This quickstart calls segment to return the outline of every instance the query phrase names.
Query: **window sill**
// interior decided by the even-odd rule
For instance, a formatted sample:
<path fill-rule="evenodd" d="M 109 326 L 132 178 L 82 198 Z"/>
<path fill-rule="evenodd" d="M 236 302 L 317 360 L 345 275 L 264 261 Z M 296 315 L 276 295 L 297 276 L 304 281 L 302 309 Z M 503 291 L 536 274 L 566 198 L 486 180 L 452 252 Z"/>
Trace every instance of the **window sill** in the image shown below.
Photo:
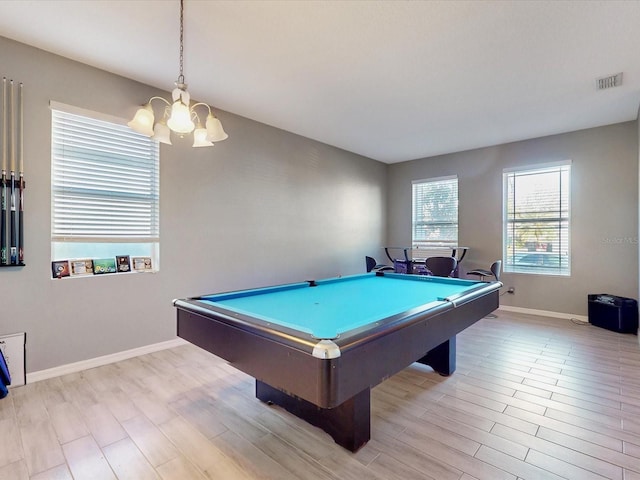
<path fill-rule="evenodd" d="M 117 276 L 124 276 L 144 274 L 154 274 L 159 273 L 159 270 L 146 270 L 142 271 L 118 272 L 109 273 L 91 274 L 82 274 L 68 275 L 57 277 L 53 277 L 50 279 L 56 281 L 59 280 L 64 280 L 86 278 L 112 277 Z"/>

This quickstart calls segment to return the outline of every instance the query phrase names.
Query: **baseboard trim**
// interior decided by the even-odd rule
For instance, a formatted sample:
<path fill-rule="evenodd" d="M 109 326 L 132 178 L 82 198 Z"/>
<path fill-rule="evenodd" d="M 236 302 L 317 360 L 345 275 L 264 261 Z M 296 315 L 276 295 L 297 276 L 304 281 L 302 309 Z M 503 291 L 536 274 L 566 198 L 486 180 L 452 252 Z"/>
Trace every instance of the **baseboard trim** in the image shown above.
<path fill-rule="evenodd" d="M 97 367 L 124 360 L 138 356 L 186 344 L 187 342 L 179 337 L 175 339 L 132 349 L 81 361 L 55 367 L 26 374 L 26 378 L 27 384 L 44 380 Z"/>
<path fill-rule="evenodd" d="M 500 311 L 519 313 L 541 316 L 553 318 L 566 319 L 570 320 L 574 319 L 579 321 L 588 322 L 588 317 L 584 315 L 578 315 L 574 314 L 557 312 L 533 309 L 511 306 L 507 306 L 501 305 L 499 308 Z"/>

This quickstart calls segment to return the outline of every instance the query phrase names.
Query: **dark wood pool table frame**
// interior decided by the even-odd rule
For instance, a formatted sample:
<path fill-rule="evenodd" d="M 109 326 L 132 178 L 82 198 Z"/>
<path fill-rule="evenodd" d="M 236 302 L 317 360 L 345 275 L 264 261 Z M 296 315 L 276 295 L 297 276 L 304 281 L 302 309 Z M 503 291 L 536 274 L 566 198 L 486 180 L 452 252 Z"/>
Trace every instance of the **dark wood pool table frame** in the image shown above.
<path fill-rule="evenodd" d="M 430 366 L 441 375 L 451 375 L 456 367 L 456 335 L 499 307 L 499 282 L 484 283 L 434 308 L 416 308 L 377 322 L 375 327 L 355 329 L 318 348 L 318 340 L 294 330 L 274 326 L 247 316 L 198 302 L 201 297 L 173 301 L 177 311 L 177 332 L 180 337 L 228 361 L 231 365 L 256 378 L 256 397 L 264 402 L 276 404 L 325 431 L 340 445 L 354 453 L 370 439 L 370 389 L 416 361 Z"/>

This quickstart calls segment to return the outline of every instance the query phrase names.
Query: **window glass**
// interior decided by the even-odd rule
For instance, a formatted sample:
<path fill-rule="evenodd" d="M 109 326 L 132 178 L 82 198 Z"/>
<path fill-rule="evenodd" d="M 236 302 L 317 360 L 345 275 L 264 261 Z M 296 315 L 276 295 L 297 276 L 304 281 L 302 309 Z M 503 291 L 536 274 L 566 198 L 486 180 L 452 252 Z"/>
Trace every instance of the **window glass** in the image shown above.
<path fill-rule="evenodd" d="M 458 239 L 458 180 L 456 176 L 436 179 L 413 181 L 412 208 L 412 243 L 414 247 L 424 247 L 436 245 L 457 245 Z"/>
<path fill-rule="evenodd" d="M 557 165 L 504 172 L 504 271 L 508 272 L 557 275 L 570 275 L 570 251 L 569 247 L 570 231 L 570 164 Z"/>

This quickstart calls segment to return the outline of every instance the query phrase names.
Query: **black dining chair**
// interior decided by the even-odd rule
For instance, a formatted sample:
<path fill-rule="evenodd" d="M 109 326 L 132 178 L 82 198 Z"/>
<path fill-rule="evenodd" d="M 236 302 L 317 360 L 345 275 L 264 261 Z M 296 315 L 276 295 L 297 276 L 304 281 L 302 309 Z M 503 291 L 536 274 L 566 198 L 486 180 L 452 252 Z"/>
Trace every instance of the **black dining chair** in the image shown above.
<path fill-rule="evenodd" d="M 455 257 L 437 257 L 430 257 L 426 259 L 425 264 L 426 268 L 430 271 L 432 275 L 437 276 L 444 277 L 448 277 L 452 275 L 457 266 L 457 261 Z"/>
<path fill-rule="evenodd" d="M 493 276 L 496 281 L 500 281 L 502 261 L 498 260 L 493 262 L 489 269 L 489 270 L 479 268 L 471 271 L 467 272 L 467 275 L 471 275 L 478 276 L 481 281 L 484 281 L 484 278 Z M 486 318 L 497 318 L 496 314 L 491 313 L 487 315 L 486 314 Z"/>
<path fill-rule="evenodd" d="M 501 260 L 497 260 L 490 266 L 489 270 L 480 268 L 469 271 L 466 275 L 471 275 L 478 276 L 481 281 L 484 281 L 484 278 L 493 276 L 496 281 L 500 281 L 502 261 Z"/>
<path fill-rule="evenodd" d="M 391 266 L 382 264 L 378 264 L 374 258 L 369 256 L 365 256 L 366 268 L 366 272 L 377 271 L 393 271 L 395 267 Z"/>

